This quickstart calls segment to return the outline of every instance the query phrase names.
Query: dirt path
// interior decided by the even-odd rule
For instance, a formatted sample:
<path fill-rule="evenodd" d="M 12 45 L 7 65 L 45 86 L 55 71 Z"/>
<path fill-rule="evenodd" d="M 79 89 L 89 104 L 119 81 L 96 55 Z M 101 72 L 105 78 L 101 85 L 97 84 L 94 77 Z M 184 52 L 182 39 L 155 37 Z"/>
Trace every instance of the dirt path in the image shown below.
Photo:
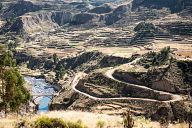
<path fill-rule="evenodd" d="M 153 91 L 160 94 L 167 94 L 172 96 L 172 99 L 171 100 L 163 101 L 161 102 L 173 102 L 183 100 L 183 97 L 179 95 L 173 94 L 166 92 L 162 91 L 158 91 L 144 86 L 133 84 L 124 82 L 119 80 L 115 78 L 114 78 L 112 74 L 114 73 L 116 69 L 110 69 L 112 70 L 108 70 L 105 74 L 105 76 L 115 81 L 126 84 L 133 86 L 134 86 L 145 89 Z M 139 98 L 142 99 L 144 98 Z"/>
<path fill-rule="evenodd" d="M 90 98 L 96 100 L 104 100 L 102 101 L 106 100 L 104 101 L 109 100 L 134 100 L 132 99 L 137 100 L 142 100 L 140 99 L 147 101 L 154 101 L 159 102 L 156 100 L 149 99 L 139 98 L 135 98 L 125 97 L 111 98 L 100 98 L 92 96 L 88 94 L 77 89 L 76 88 L 77 85 L 80 79 L 82 79 L 85 75 L 85 74 L 81 72 L 82 73 L 78 73 L 75 77 L 72 83 L 72 88 L 75 92 L 79 92 L 78 93 Z"/>
<path fill-rule="evenodd" d="M 73 80 L 72 84 L 72 88 L 75 92 L 79 92 L 78 93 L 95 100 L 101 100 L 105 101 L 110 100 L 139 100 L 155 102 L 168 102 L 166 103 L 178 101 L 185 99 L 182 96 L 166 92 L 162 91 L 158 91 L 144 86 L 128 83 L 118 80 L 115 78 L 114 78 L 112 74 L 115 73 L 113 72 L 119 68 L 119 66 L 114 68 L 113 68 L 107 71 L 104 75 L 109 78 L 120 83 L 126 84 L 130 86 L 134 86 L 145 89 L 153 91 L 156 93 L 163 94 L 171 95 L 172 99 L 171 100 L 163 101 L 156 100 L 144 98 L 137 98 L 125 97 L 109 98 L 99 98 L 86 93 L 81 91 L 76 88 L 77 84 L 78 84 L 79 80 L 86 76 L 86 74 L 82 72 L 79 72 L 75 77 Z M 141 58 L 137 58 L 139 59 L 136 59 L 130 63 L 127 64 L 130 65 L 130 66 L 138 60 Z"/>

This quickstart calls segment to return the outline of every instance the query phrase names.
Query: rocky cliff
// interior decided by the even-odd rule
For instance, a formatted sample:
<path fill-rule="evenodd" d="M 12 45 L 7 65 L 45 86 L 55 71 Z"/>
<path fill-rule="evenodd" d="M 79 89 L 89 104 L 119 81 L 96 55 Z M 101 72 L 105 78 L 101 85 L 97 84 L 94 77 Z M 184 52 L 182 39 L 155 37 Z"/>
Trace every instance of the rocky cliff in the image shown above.
<path fill-rule="evenodd" d="M 10 25 L 7 23 L 2 30 L 5 32 L 9 31 L 16 32 L 21 32 L 21 31 L 29 33 L 37 32 L 42 30 L 44 31 L 54 29 L 61 25 L 63 25 L 71 21 L 72 13 L 63 11 L 54 11 L 50 12 L 46 11 L 41 11 L 41 12 L 29 14 L 24 15 L 19 17 Z"/>
<path fill-rule="evenodd" d="M 43 31 L 55 29 L 68 23 L 72 25 L 78 25 L 87 23 L 92 21 L 94 18 L 99 19 L 97 16 L 92 14 L 86 13 L 73 14 L 72 12 L 62 11 L 50 11 L 52 12 L 44 11 L 34 13 L 26 14 L 17 18 L 13 23 L 7 22 L 7 23 L 2 29 L 3 32 L 9 32 L 7 31 L 16 32 L 22 32 L 31 33 L 38 32 L 43 30 Z"/>

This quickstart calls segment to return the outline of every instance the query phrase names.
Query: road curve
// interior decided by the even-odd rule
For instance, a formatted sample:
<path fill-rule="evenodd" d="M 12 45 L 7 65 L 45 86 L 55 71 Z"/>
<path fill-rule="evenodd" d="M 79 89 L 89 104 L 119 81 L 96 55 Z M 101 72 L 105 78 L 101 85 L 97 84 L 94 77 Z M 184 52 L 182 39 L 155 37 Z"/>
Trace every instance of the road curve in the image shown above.
<path fill-rule="evenodd" d="M 155 102 L 163 102 L 167 103 L 172 102 L 183 100 L 184 100 L 184 97 L 179 95 L 174 94 L 162 91 L 155 90 L 144 86 L 128 83 L 118 80 L 111 75 L 115 72 L 114 71 L 118 69 L 118 67 L 110 69 L 111 70 L 106 71 L 104 75 L 109 78 L 115 81 L 126 84 L 133 86 L 137 86 L 137 87 L 150 90 L 160 94 L 166 94 L 171 95 L 172 99 L 171 100 L 163 101 L 156 100 L 152 99 L 142 98 L 123 97 L 111 98 L 99 98 L 86 93 L 81 91 L 76 88 L 76 87 L 78 84 L 80 79 L 81 79 L 86 76 L 86 74 L 82 72 L 77 73 L 77 74 L 73 80 L 72 83 L 72 89 L 76 92 L 90 98 L 94 100 L 104 101 L 111 100 L 139 100 Z M 130 63 L 127 64 L 130 65 L 134 63 L 138 60 L 139 60 L 139 58 L 135 60 Z"/>
<path fill-rule="evenodd" d="M 77 85 L 80 79 L 82 79 L 85 75 L 85 74 L 81 72 L 77 74 L 73 80 L 72 85 L 72 89 L 76 92 L 80 94 L 90 98 L 94 100 L 106 101 L 111 100 L 140 100 L 147 101 L 160 102 L 157 100 L 150 99 L 140 98 L 136 98 L 124 97 L 110 98 L 100 98 L 92 96 L 91 95 L 81 91 L 77 89 L 76 88 Z"/>
<path fill-rule="evenodd" d="M 172 99 L 171 100 L 163 101 L 160 102 L 172 102 L 179 101 L 184 99 L 182 96 L 174 94 L 168 92 L 160 91 L 149 88 L 145 86 L 138 85 L 124 82 L 125 81 L 121 81 L 113 77 L 112 75 L 115 71 L 117 69 L 110 69 L 112 70 L 108 70 L 104 75 L 109 78 L 115 81 L 126 84 L 133 86 L 135 86 L 141 88 L 150 90 L 160 94 L 166 94 L 171 95 Z M 142 98 L 140 99 L 144 99 L 146 98 Z"/>

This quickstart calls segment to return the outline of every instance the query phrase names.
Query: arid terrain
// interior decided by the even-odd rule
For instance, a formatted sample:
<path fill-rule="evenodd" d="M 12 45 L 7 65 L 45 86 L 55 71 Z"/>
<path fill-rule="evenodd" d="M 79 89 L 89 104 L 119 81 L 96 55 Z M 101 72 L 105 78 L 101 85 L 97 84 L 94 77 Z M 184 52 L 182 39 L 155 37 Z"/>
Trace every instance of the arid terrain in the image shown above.
<path fill-rule="evenodd" d="M 89 127 L 95 126 L 100 118 L 106 122 L 106 127 L 119 128 L 123 127 L 122 123 L 122 114 L 128 109 L 135 118 L 135 128 L 156 128 L 160 127 L 162 120 L 166 122 L 170 122 L 169 128 L 185 128 L 188 123 L 192 122 L 192 104 L 191 100 L 192 80 L 192 1 L 190 0 L 119 0 L 59 0 L 55 1 L 51 0 L 17 0 L 19 1 L 2 0 L 3 7 L 0 11 L 0 43 L 9 47 L 14 48 L 13 55 L 21 73 L 25 76 L 29 76 L 37 78 L 43 78 L 48 83 L 54 85 L 57 89 L 56 93 L 51 99 L 49 106 L 50 112 L 44 114 L 55 117 L 54 111 L 63 111 L 63 116 L 59 112 L 55 112 L 58 118 L 69 118 L 69 112 L 74 113 L 73 115 L 84 114 L 77 117 Z M 92 118 L 93 122 L 86 119 Z M 109 120 L 114 123 L 108 123 Z"/>

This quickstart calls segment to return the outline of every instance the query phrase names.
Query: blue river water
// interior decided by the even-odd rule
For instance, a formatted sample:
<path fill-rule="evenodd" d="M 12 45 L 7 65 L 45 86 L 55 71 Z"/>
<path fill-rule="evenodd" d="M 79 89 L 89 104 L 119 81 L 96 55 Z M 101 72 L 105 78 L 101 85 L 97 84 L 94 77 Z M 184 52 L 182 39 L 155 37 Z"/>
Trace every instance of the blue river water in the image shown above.
<path fill-rule="evenodd" d="M 51 100 L 52 96 L 48 96 L 46 95 L 51 95 L 55 93 L 54 89 L 50 84 L 46 83 L 44 79 L 38 79 L 34 77 L 25 76 L 24 78 L 26 82 L 32 86 L 31 91 L 32 96 L 33 94 L 33 101 L 34 99 L 35 103 L 39 103 L 38 112 L 45 112 L 49 111 L 49 104 Z M 40 96 L 37 96 L 38 95 Z"/>

